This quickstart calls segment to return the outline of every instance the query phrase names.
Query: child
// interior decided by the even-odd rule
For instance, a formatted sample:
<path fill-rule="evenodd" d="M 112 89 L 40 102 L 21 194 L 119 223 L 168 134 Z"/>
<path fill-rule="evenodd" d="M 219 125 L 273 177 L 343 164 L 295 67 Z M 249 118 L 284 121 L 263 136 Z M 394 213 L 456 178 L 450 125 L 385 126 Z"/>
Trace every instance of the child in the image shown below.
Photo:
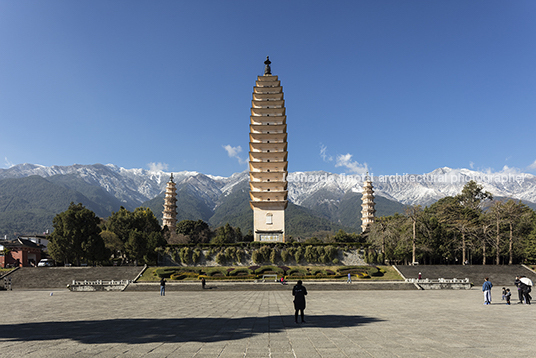
<path fill-rule="evenodd" d="M 503 287 L 502 290 L 502 300 L 505 300 L 506 292 L 507 292 L 505 287 Z"/>
<path fill-rule="evenodd" d="M 505 293 L 506 303 L 508 305 L 510 305 L 510 301 L 511 295 L 510 289 L 506 289 Z"/>

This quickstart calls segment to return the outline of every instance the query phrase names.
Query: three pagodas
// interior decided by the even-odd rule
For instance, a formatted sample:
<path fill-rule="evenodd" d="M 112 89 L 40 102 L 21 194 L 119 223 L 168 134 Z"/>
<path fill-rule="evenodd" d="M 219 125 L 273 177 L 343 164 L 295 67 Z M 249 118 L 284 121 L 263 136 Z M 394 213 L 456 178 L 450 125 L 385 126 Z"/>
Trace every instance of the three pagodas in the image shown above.
<path fill-rule="evenodd" d="M 285 242 L 285 210 L 288 204 L 288 186 L 287 177 L 288 171 L 287 132 L 285 102 L 281 84 L 277 76 L 272 75 L 270 58 L 266 57 L 264 75 L 258 76 L 253 92 L 250 120 L 249 149 L 250 203 L 254 216 L 254 241 L 269 242 Z M 176 211 L 175 184 L 172 176 L 166 188 L 163 225 L 167 225 L 170 230 L 176 226 L 176 219 L 172 221 L 171 217 L 176 218 Z M 367 176 L 363 196 L 363 232 L 374 220 L 374 199 L 371 182 Z"/>

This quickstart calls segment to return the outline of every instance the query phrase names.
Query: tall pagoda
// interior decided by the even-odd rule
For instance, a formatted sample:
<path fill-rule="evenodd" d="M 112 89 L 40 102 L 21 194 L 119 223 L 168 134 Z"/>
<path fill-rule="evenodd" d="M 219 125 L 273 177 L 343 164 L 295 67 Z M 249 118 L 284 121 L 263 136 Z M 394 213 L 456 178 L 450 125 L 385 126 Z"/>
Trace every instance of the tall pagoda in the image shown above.
<path fill-rule="evenodd" d="M 249 165 L 250 177 L 250 205 L 254 213 L 254 241 L 273 242 L 285 242 L 285 210 L 287 206 L 287 138 L 285 104 L 282 87 L 277 76 L 271 75 L 270 58 L 266 57 L 264 75 L 258 77 L 253 91 L 250 121 Z"/>
<path fill-rule="evenodd" d="M 170 178 L 166 185 L 164 203 L 163 216 L 163 220 L 162 227 L 167 226 L 170 232 L 175 232 L 176 228 L 177 220 L 177 208 L 176 201 L 177 203 L 176 194 L 176 185 L 173 179 L 173 174 L 171 174 Z"/>
<path fill-rule="evenodd" d="M 367 174 L 364 183 L 362 197 L 362 209 L 361 213 L 362 219 L 362 223 L 361 227 L 363 232 L 370 230 L 370 225 L 375 222 L 375 211 L 374 192 L 371 177 Z"/>

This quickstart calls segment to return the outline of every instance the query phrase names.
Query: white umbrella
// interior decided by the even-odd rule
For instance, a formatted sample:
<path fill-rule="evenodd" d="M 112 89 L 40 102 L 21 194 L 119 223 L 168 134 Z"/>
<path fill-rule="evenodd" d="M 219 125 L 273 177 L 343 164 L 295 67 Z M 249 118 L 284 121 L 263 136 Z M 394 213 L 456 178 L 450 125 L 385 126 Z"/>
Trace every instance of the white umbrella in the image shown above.
<path fill-rule="evenodd" d="M 533 286 L 533 282 L 528 278 L 527 277 L 523 277 L 519 279 L 521 280 L 520 281 L 526 285 L 529 286 Z"/>

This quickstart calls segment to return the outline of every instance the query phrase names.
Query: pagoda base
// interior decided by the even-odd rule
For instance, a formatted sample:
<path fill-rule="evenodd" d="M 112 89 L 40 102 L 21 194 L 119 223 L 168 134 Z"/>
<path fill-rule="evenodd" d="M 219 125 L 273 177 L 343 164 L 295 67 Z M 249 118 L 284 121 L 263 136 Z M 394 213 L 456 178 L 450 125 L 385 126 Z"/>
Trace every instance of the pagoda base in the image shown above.
<path fill-rule="evenodd" d="M 276 204 L 271 207 L 265 205 L 261 208 L 254 206 L 254 241 L 267 242 L 285 242 L 285 210 L 281 209 L 281 205 Z"/>

